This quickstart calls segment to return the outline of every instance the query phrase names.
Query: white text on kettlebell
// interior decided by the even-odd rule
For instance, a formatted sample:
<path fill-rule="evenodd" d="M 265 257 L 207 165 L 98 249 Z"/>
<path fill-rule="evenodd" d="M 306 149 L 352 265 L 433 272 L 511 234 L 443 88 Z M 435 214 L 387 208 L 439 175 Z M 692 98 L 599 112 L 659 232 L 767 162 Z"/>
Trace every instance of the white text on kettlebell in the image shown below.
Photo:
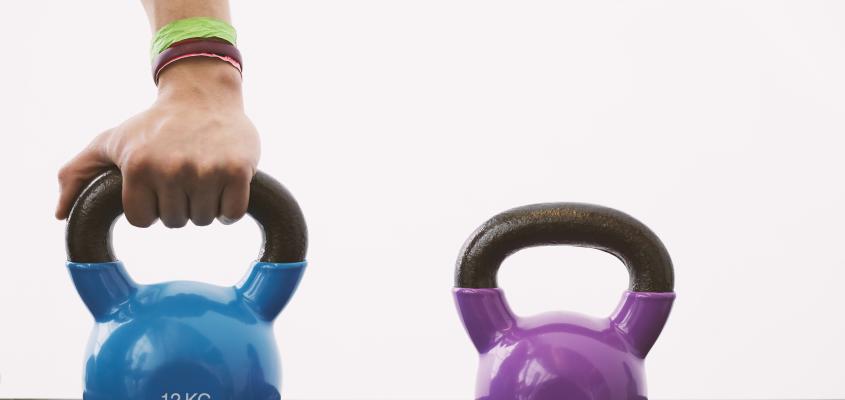
<path fill-rule="evenodd" d="M 211 400 L 212 398 L 210 394 L 204 393 L 184 393 L 184 398 L 182 393 L 164 393 L 161 398 L 164 400 Z"/>

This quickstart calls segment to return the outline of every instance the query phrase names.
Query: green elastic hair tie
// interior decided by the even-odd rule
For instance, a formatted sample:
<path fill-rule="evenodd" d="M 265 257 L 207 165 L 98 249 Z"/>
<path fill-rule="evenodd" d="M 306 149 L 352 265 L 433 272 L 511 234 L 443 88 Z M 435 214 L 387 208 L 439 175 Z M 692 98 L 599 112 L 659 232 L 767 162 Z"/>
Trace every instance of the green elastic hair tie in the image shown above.
<path fill-rule="evenodd" d="M 233 45 L 236 45 L 236 31 L 231 25 L 224 21 L 218 19 L 207 17 L 192 17 L 173 21 L 163 27 L 154 35 L 151 46 L 151 60 L 175 43 L 186 39 L 199 38 L 218 38 L 226 41 Z"/>

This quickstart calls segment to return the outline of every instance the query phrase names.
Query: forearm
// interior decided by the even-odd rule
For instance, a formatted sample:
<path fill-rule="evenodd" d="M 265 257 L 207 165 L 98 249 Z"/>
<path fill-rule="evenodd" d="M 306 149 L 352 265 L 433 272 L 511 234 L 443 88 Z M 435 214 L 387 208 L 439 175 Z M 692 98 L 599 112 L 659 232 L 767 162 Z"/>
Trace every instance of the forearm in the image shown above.
<path fill-rule="evenodd" d="M 231 20 L 228 0 L 142 0 L 143 5 L 149 20 L 152 32 L 155 32 L 168 23 L 178 19 L 194 17 L 211 17 L 231 23 Z"/>

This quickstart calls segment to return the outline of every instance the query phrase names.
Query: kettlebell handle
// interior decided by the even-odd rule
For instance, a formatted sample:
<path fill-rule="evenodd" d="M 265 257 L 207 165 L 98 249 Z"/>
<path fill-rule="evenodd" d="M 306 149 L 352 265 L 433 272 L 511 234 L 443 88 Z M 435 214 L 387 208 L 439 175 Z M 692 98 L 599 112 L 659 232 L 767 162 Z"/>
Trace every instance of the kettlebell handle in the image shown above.
<path fill-rule="evenodd" d="M 629 215 L 613 209 L 595 205 L 579 203 L 543 203 L 515 208 L 494 216 L 475 231 L 466 242 L 460 253 L 455 272 L 455 287 L 460 288 L 497 288 L 496 276 L 501 264 L 509 255 L 523 248 L 544 245 L 569 245 L 599 249 L 614 255 L 625 264 L 629 272 L 629 289 L 635 292 L 673 292 L 674 280 L 672 263 L 667 251 L 657 236 L 646 226 Z"/>
<path fill-rule="evenodd" d="M 84 189 L 75 202 L 68 218 L 66 229 L 66 248 L 69 261 L 77 263 L 100 263 L 117 261 L 112 246 L 112 228 L 118 217 L 123 213 L 122 198 L 122 175 L 118 169 L 110 169 L 97 177 Z M 265 173 L 258 171 L 251 181 L 248 212 L 258 223 L 263 235 L 263 243 L 259 258 L 261 262 L 281 263 L 298 262 L 305 260 L 307 246 L 307 230 L 303 214 L 294 198 L 280 183 Z"/>

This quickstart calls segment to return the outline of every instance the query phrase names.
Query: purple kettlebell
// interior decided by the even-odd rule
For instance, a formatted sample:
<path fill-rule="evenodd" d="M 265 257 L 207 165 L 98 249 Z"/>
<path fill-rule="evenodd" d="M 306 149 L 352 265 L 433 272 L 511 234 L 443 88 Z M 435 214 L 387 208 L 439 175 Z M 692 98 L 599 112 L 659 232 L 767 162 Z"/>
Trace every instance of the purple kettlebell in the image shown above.
<path fill-rule="evenodd" d="M 480 356 L 476 387 L 476 399 L 493 400 L 562 400 L 647 399 L 644 366 L 644 359 L 657 339 L 669 315 L 675 296 L 673 289 L 673 267 L 667 251 L 655 234 L 644 225 L 625 213 L 596 205 L 573 203 L 549 203 L 525 206 L 509 210 L 490 219 L 472 234 L 461 251 L 456 267 L 454 296 L 461 319 Z M 510 310 L 502 290 L 497 287 L 496 275 L 502 261 L 511 254 L 526 247 L 557 244 L 595 248 L 613 254 L 627 266 L 630 278 L 629 290 L 624 293 L 616 311 L 609 318 L 595 318 L 568 312 L 553 312 L 530 317 L 518 317 Z"/>

